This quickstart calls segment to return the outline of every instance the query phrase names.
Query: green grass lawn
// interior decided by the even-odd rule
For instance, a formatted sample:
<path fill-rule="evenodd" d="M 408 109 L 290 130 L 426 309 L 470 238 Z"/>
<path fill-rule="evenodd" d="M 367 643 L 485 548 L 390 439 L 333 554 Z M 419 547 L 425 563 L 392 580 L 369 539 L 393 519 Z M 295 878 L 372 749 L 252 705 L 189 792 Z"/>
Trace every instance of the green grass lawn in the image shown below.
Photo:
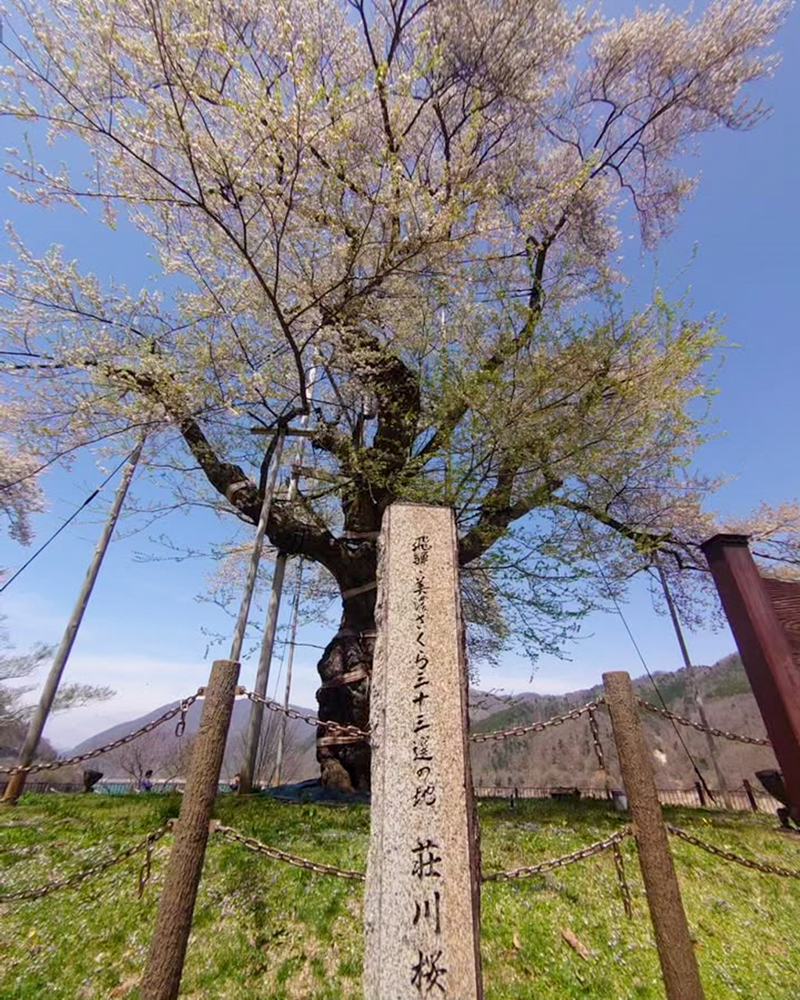
<path fill-rule="evenodd" d="M 362 884 L 307 873 L 212 838 L 199 894 L 181 996 L 195 1000 L 360 998 Z M 632 840 L 622 846 L 633 898 L 634 920 L 624 917 L 610 852 L 547 875 L 484 886 L 482 901 L 482 949 L 486 1000 L 590 998 L 621 1000 L 664 997 L 650 923 Z M 136 889 L 142 854 L 81 885 L 37 901 L 0 904 L 0 999 L 8 1000 L 86 1000 L 137 997 L 171 836 L 156 845 L 151 883 L 140 901 Z M 763 875 L 733 866 L 673 839 L 681 886 L 708 999 L 788 1000 L 797 997 L 800 966 L 800 881 Z M 0 810 L 0 893 L 33 886 L 80 869 L 130 844 L 177 812 L 180 803 L 167 797 L 35 796 L 25 796 L 17 808 Z M 536 863 L 601 838 L 619 827 L 621 820 L 602 803 L 521 802 L 513 813 L 500 801 L 480 803 L 483 867 L 486 872 Z M 270 800 L 242 801 L 223 796 L 215 813 L 225 824 L 285 850 L 347 868 L 364 868 L 369 830 L 369 808 L 282 804 Z M 800 837 L 780 833 L 770 817 L 667 808 L 667 819 L 709 842 L 794 869 L 800 868 Z M 564 941 L 562 930 L 571 930 L 591 954 L 584 959 Z"/>

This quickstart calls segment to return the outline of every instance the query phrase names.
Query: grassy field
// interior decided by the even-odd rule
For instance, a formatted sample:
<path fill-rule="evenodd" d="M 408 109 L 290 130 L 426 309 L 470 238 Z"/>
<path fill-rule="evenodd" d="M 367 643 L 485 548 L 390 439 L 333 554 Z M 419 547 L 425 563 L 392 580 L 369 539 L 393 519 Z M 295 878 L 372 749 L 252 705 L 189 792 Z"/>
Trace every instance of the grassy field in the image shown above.
<path fill-rule="evenodd" d="M 293 998 L 328 1000 L 360 997 L 362 885 L 296 870 L 212 837 L 200 890 L 181 995 L 192 1000 L 241 1000 Z M 633 899 L 634 920 L 624 917 L 610 852 L 544 876 L 483 886 L 482 947 L 486 1000 L 592 998 L 611 1000 L 664 997 L 656 952 L 632 841 L 623 846 Z M 151 883 L 140 901 L 136 889 L 142 854 L 81 885 L 36 901 L 0 904 L 0 999 L 5 1000 L 134 1000 L 146 955 L 171 836 L 156 845 Z M 789 1000 L 797 996 L 800 965 L 800 881 L 758 874 L 726 863 L 688 845 L 672 841 L 684 897 L 708 999 Z M 26 796 L 16 809 L 0 811 L 0 894 L 72 873 L 130 844 L 178 812 L 179 802 L 166 797 L 48 796 Z M 621 822 L 603 803 L 523 802 L 511 813 L 504 802 L 480 803 L 483 865 L 486 872 L 529 864 L 562 854 L 611 833 Z M 245 802 L 226 797 L 219 799 L 216 814 L 224 822 L 269 844 L 340 867 L 363 869 L 368 841 L 368 808 L 284 804 L 263 800 Z M 667 809 L 668 820 L 715 844 L 792 868 L 800 868 L 800 837 L 780 833 L 770 817 Z M 562 931 L 571 931 L 588 950 L 586 959 L 566 943 Z"/>

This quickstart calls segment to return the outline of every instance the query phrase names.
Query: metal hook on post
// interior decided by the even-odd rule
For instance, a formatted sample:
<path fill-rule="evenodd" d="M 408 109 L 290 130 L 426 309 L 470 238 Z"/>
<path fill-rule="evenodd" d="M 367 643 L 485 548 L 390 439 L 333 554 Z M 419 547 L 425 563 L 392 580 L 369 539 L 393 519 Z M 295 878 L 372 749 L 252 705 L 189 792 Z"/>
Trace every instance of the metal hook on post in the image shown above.
<path fill-rule="evenodd" d="M 185 699 L 180 702 L 180 716 L 175 728 L 175 736 L 180 739 L 184 734 L 186 727 L 186 716 L 191 703 Z"/>
<path fill-rule="evenodd" d="M 145 851 L 145 857 L 139 873 L 137 898 L 141 899 L 151 876 L 152 860 L 152 856 L 154 844 L 154 838 L 152 834 L 147 839 Z"/>

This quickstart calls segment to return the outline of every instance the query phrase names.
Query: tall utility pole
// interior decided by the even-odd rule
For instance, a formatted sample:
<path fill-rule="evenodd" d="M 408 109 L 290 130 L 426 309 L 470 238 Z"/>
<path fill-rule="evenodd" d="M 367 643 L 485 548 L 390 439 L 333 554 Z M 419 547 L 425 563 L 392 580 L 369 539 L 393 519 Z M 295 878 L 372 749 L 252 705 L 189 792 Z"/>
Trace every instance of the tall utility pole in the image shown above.
<path fill-rule="evenodd" d="M 288 656 L 287 661 L 285 688 L 283 705 L 285 710 L 289 708 L 292 678 L 293 663 L 299 615 L 299 608 L 302 586 L 303 563 L 301 559 L 298 564 L 296 584 L 293 602 Z M 274 785 L 280 785 L 287 723 L 288 719 L 285 711 L 280 717 L 276 754 L 274 778 Z"/>
<path fill-rule="evenodd" d="M 708 730 L 710 726 L 697 682 L 697 674 L 691 660 L 680 623 L 676 607 L 674 603 L 665 573 L 657 555 L 654 561 L 658 572 L 664 595 L 687 672 L 690 691 L 696 705 L 701 724 Z M 718 787 L 722 796 L 726 809 L 731 810 L 733 806 L 726 780 L 720 766 L 714 739 L 710 732 L 705 732 L 709 754 L 717 780 Z"/>
<path fill-rule="evenodd" d="M 84 614 L 128 491 L 135 470 L 142 452 L 146 435 L 143 435 L 127 462 L 107 519 L 91 560 L 86 576 L 41 694 L 39 702 L 31 718 L 25 740 L 19 754 L 18 767 L 27 768 L 32 763 Z M 26 782 L 27 772 L 23 770 L 10 776 L 2 801 L 6 805 L 14 805 L 22 793 Z"/>
<path fill-rule="evenodd" d="M 255 685 L 255 693 L 261 697 L 266 696 L 278 622 L 283 585 L 288 555 L 281 551 L 276 557 L 272 586 Z M 247 735 L 240 775 L 239 794 L 249 794 L 252 789 L 261 734 L 264 708 L 263 703 L 254 701 L 251 705 Z M 301 464 L 304 452 L 305 438 L 300 435 L 293 463 L 287 495 L 287 503 L 291 503 L 297 495 Z M 310 399 L 318 370 L 315 365 L 308 371 L 306 393 Z M 301 419 L 301 429 L 306 430 L 310 414 L 305 413 Z"/>

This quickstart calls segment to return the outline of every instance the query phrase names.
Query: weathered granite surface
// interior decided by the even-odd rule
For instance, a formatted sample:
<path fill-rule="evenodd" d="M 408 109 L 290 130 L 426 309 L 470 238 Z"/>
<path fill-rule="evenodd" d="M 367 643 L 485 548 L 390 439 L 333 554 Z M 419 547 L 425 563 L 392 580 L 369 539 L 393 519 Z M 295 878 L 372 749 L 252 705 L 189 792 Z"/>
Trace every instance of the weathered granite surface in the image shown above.
<path fill-rule="evenodd" d="M 364 990 L 366 1000 L 411 1000 L 427 996 L 471 1000 L 482 998 L 479 944 L 479 907 L 478 848 L 467 743 L 467 681 L 459 591 L 455 524 L 451 509 L 397 503 L 388 509 L 383 522 L 379 557 L 378 632 L 371 697 L 372 763 L 371 833 L 365 911 L 366 944 Z"/>

